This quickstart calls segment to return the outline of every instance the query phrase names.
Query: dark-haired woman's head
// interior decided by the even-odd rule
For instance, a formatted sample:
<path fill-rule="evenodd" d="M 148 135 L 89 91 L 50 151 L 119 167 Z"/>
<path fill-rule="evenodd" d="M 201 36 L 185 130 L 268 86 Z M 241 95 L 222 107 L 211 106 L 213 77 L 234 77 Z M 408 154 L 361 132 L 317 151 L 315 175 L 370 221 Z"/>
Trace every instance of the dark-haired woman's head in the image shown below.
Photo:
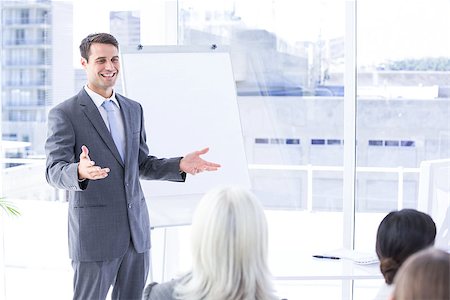
<path fill-rule="evenodd" d="M 391 284 L 399 268 L 409 256 L 417 252 L 434 244 L 436 233 L 436 227 L 434 222 L 430 216 L 426 214 L 413 209 L 402 209 L 404 210 L 390 212 L 382 221 L 378 228 L 376 242 L 376 252 L 380 261 L 380 269 L 384 277 L 387 284 Z"/>

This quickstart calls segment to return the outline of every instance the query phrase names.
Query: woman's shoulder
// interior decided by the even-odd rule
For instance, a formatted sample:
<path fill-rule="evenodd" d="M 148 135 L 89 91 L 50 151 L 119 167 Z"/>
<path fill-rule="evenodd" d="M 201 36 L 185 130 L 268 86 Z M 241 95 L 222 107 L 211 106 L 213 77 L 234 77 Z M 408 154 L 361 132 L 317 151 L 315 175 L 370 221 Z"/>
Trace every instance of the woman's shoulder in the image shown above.
<path fill-rule="evenodd" d="M 159 284 L 155 282 L 154 282 L 150 284 L 145 287 L 143 296 L 142 300 L 167 300 L 174 299 L 172 295 L 175 286 L 178 281 L 179 280 L 172 280 L 167 282 Z"/>
<path fill-rule="evenodd" d="M 384 300 L 389 299 L 392 294 L 394 289 L 394 285 L 390 284 L 392 285 L 383 284 L 378 291 L 376 297 L 375 296 L 374 300 Z"/>

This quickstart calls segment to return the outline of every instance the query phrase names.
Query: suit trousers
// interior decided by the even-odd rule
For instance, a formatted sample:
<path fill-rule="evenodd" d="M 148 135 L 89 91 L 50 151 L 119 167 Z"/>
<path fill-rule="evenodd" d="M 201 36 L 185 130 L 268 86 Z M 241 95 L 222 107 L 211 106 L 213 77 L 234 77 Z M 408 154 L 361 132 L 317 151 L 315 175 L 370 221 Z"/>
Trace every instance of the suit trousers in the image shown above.
<path fill-rule="evenodd" d="M 72 261 L 72 265 L 74 270 L 74 293 L 73 300 L 105 300 L 110 287 L 113 286 L 112 299 L 123 300 L 137 300 L 142 298 L 142 293 L 146 282 L 149 269 L 149 251 L 142 253 L 137 253 L 131 241 L 126 253 L 121 257 L 113 260 L 105 261 L 84 262 Z"/>

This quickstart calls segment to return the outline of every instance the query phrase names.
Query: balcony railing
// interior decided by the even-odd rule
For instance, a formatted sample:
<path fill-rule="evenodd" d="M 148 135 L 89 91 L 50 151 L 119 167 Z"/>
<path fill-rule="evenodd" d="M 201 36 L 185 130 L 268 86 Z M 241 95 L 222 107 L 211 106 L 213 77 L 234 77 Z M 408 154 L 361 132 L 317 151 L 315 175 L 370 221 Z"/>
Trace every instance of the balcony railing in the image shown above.
<path fill-rule="evenodd" d="M 46 65 L 49 63 L 42 59 L 38 60 L 34 59 L 27 59 L 29 60 L 13 61 L 9 60 L 5 61 L 4 67 L 8 67 L 29 66 L 37 66 Z"/>
<path fill-rule="evenodd" d="M 39 86 L 45 86 L 50 85 L 50 82 L 47 82 L 42 80 L 38 80 L 36 81 L 28 81 L 24 82 L 10 81 L 6 81 L 3 87 L 22 87 Z"/>
<path fill-rule="evenodd" d="M 248 166 L 249 170 L 260 170 L 283 171 L 293 171 L 306 172 L 307 176 L 307 211 L 313 211 L 313 185 L 314 173 L 319 171 L 324 172 L 343 172 L 343 167 L 339 166 L 298 165 L 289 165 L 267 164 L 249 164 Z M 384 167 L 356 167 L 356 173 L 385 173 L 396 174 L 398 179 L 397 194 L 397 209 L 399 210 L 403 208 L 405 199 L 404 198 L 404 174 L 419 174 L 421 168 L 408 168 L 398 167 L 394 168 Z M 27 168 L 27 172 L 31 172 L 33 165 L 35 171 L 41 175 L 42 179 L 44 175 L 43 176 L 44 159 L 5 158 L 0 163 L 7 164 L 30 164 L 30 168 Z M 65 193 L 55 193 L 48 197 L 54 199 L 55 199 L 55 194 L 65 197 Z M 8 168 L 9 171 L 4 176 L 12 175 L 10 168 Z M 4 180 L 11 180 L 11 178 L 4 178 Z M 17 172 L 14 176 L 20 176 Z M 65 199 L 59 198 L 55 200 L 63 200 Z"/>
<path fill-rule="evenodd" d="M 45 45 L 49 45 L 51 44 L 51 40 L 49 39 L 6 39 L 4 40 L 3 41 L 3 46 L 34 46 Z"/>
<path fill-rule="evenodd" d="M 49 25 L 52 23 L 51 22 L 50 18 L 32 18 L 34 19 L 28 18 L 21 18 L 17 19 L 4 19 L 3 24 L 4 25 L 38 25 L 40 24 L 45 25 Z"/>
<path fill-rule="evenodd" d="M 322 166 L 307 164 L 309 165 L 291 165 L 269 164 L 249 164 L 248 166 L 249 170 L 260 170 L 283 171 L 293 171 L 306 172 L 307 176 L 307 205 L 306 209 L 309 211 L 313 211 L 313 180 L 314 172 L 320 171 L 335 172 L 343 173 L 343 166 Z M 388 167 L 356 167 L 356 173 L 389 173 L 397 174 L 398 181 L 397 192 L 397 209 L 399 210 L 404 207 L 404 174 L 420 174 L 420 168 Z"/>

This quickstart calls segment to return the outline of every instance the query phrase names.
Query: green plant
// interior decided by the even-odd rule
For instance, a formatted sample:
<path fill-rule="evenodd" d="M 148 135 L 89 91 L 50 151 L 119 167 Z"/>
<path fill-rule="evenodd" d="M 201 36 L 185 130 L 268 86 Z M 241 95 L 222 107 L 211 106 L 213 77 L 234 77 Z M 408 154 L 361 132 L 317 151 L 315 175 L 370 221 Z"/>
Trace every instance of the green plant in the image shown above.
<path fill-rule="evenodd" d="M 0 208 L 4 210 L 8 215 L 16 216 L 20 215 L 20 213 L 11 202 L 6 201 L 4 198 L 0 198 Z"/>

